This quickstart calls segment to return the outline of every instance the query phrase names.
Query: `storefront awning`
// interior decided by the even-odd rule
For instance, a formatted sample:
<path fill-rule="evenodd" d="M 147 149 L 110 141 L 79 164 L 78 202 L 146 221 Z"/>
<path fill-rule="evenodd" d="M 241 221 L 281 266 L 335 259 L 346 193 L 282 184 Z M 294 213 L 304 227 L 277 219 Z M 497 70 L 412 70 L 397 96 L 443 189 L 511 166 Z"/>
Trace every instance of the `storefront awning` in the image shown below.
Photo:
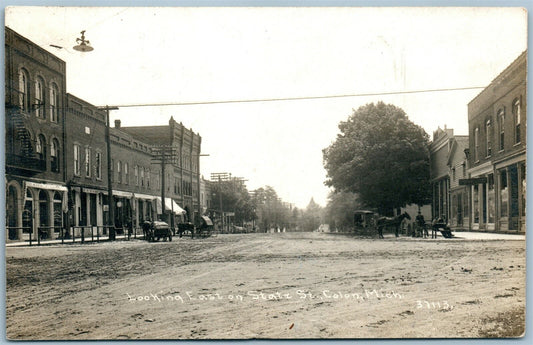
<path fill-rule="evenodd" d="M 182 209 L 179 205 L 170 198 L 165 198 L 165 208 L 166 210 L 173 211 L 174 214 L 179 215 L 186 213 L 186 211 Z M 161 197 L 157 197 L 157 212 L 158 214 L 162 214 L 161 201 Z"/>
<path fill-rule="evenodd" d="M 133 197 L 133 193 L 129 192 L 127 192 L 114 190 L 112 191 L 113 195 L 113 196 L 120 197 L 131 198 Z"/>
<path fill-rule="evenodd" d="M 65 192 L 69 190 L 66 188 L 68 187 L 57 184 L 45 183 L 38 183 L 26 181 L 23 183 L 25 184 L 25 188 L 29 187 L 33 188 L 42 189 L 52 190 L 61 191 Z"/>
<path fill-rule="evenodd" d="M 134 193 L 134 197 L 137 199 L 154 200 L 157 198 L 156 196 L 143 194 L 138 193 Z"/>
<path fill-rule="evenodd" d="M 50 190 L 58 191 L 63 192 L 62 209 L 63 213 L 68 211 L 68 199 L 67 197 L 68 187 L 57 184 L 47 183 L 39 183 L 27 181 L 23 181 L 24 194 L 22 195 L 26 196 L 26 191 L 27 187 L 32 188 Z"/>

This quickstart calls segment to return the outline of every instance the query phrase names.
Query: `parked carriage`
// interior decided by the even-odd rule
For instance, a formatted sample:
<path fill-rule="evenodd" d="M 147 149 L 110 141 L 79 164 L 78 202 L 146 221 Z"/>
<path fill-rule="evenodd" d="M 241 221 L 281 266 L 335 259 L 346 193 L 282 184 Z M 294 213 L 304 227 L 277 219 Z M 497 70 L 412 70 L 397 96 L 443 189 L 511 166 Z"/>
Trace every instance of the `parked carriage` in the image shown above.
<path fill-rule="evenodd" d="M 376 215 L 373 211 L 365 210 L 355 210 L 354 213 L 354 233 L 360 235 L 372 235 L 376 234 Z"/>
<path fill-rule="evenodd" d="M 212 221 L 210 218 L 206 216 L 202 216 L 201 219 L 201 225 L 197 228 L 198 236 L 203 237 L 208 237 L 212 235 L 213 230 L 214 226 Z"/>
<path fill-rule="evenodd" d="M 150 224 L 150 226 L 146 228 L 145 239 L 149 241 L 158 241 L 162 238 L 165 240 L 172 241 L 172 232 L 170 227 L 167 223 L 160 221 L 155 221 Z"/>

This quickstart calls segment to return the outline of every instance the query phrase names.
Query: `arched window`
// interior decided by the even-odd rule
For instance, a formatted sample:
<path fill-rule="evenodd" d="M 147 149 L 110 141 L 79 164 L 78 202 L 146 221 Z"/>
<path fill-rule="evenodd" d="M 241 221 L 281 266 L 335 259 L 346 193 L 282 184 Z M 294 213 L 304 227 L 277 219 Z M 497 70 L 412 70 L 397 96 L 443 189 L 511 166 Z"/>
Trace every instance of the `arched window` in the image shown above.
<path fill-rule="evenodd" d="M 491 156 L 492 152 L 492 134 L 491 121 L 489 118 L 486 122 L 486 150 L 487 148 L 486 156 L 489 157 Z"/>
<path fill-rule="evenodd" d="M 45 135 L 39 134 L 41 135 L 38 135 L 36 143 L 36 152 L 40 161 L 46 161 L 46 140 L 44 136 Z"/>
<path fill-rule="evenodd" d="M 50 150 L 51 160 L 51 170 L 54 172 L 58 172 L 60 171 L 59 164 L 59 142 L 55 137 L 51 142 Z"/>
<path fill-rule="evenodd" d="M 53 82 L 50 89 L 50 121 L 56 123 L 58 122 L 59 106 L 59 93 L 57 85 Z"/>
<path fill-rule="evenodd" d="M 45 116 L 45 109 L 44 105 L 45 95 L 44 81 L 41 77 L 37 77 L 36 81 L 35 82 L 35 113 L 37 117 L 44 118 Z"/>
<path fill-rule="evenodd" d="M 19 85 L 18 89 L 19 95 L 19 105 L 21 109 L 22 110 L 28 112 L 29 110 L 29 97 L 30 91 L 29 76 L 26 70 L 22 69 L 19 72 Z"/>
<path fill-rule="evenodd" d="M 516 99 L 513 103 L 514 127 L 515 125 L 515 143 L 520 143 L 521 139 L 520 127 L 521 117 L 521 107 L 520 100 Z"/>

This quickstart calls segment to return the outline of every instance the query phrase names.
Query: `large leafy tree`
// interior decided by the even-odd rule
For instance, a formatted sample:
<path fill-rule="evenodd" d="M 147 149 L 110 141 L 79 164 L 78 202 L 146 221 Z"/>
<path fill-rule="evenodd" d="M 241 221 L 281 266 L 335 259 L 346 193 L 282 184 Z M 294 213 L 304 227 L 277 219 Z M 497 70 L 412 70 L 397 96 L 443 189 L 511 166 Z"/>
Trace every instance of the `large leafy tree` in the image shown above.
<path fill-rule="evenodd" d="M 354 111 L 348 119 L 339 124 L 340 133 L 332 144 L 323 151 L 324 165 L 328 175 L 325 184 L 334 188 L 335 191 L 350 192 L 358 194 L 360 202 L 368 207 L 375 208 L 382 214 L 388 214 L 394 208 L 413 203 L 421 205 L 427 203 L 430 197 L 429 172 L 428 136 L 422 128 L 410 121 L 403 110 L 393 105 L 378 102 L 365 105 Z"/>

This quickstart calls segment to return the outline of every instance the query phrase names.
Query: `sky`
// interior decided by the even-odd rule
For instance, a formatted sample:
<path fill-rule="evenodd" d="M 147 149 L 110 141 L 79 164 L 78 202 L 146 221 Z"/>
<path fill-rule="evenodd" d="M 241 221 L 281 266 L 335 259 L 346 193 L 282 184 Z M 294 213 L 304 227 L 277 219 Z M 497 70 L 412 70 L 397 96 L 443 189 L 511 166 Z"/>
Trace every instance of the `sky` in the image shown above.
<path fill-rule="evenodd" d="M 336 139 L 339 122 L 347 120 L 353 110 L 372 102 L 384 101 L 402 108 L 413 122 L 423 127 L 430 136 L 439 127 L 453 128 L 456 134 L 468 134 L 467 105 L 482 89 L 284 101 L 132 107 L 126 105 L 184 103 L 289 98 L 316 96 L 368 94 L 458 88 L 485 87 L 527 48 L 527 13 L 522 8 L 363 8 L 290 8 L 227 8 L 189 7 L 173 8 L 105 7 L 6 7 L 6 25 L 65 61 L 67 65 L 67 92 L 98 106 L 117 105 L 120 109 L 112 112 L 111 120 L 120 119 L 123 126 L 164 125 L 172 117 L 202 136 L 202 153 L 210 156 L 201 157 L 201 173 L 208 179 L 213 172 L 226 172 L 245 178 L 249 191 L 270 184 L 284 201 L 304 208 L 312 198 L 325 207 L 329 190 L 324 184 L 326 173 L 323 167 L 322 151 Z M 72 49 L 82 29 L 94 50 L 85 54 Z"/>

